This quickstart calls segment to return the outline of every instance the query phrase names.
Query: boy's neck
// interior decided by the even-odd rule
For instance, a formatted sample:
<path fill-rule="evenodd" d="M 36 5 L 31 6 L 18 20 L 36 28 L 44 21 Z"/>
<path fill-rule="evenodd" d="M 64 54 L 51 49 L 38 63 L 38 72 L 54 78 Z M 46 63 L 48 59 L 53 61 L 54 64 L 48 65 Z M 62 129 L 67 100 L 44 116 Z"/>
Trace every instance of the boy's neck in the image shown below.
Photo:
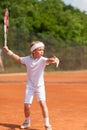
<path fill-rule="evenodd" d="M 36 59 L 38 59 L 42 56 L 38 57 L 37 57 L 33 55 L 31 55 L 31 58 Z"/>

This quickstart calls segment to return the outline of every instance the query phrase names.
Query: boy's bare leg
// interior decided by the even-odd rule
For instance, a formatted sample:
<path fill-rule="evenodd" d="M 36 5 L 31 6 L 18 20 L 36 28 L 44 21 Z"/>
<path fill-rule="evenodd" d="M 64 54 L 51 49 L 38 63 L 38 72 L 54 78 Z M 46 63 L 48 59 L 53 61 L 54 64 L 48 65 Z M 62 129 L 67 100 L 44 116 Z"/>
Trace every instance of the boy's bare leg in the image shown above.
<path fill-rule="evenodd" d="M 45 101 L 41 101 L 39 102 L 42 109 L 42 113 L 44 118 L 49 117 L 48 112 L 48 110 L 47 105 Z"/>
<path fill-rule="evenodd" d="M 26 118 L 24 122 L 21 126 L 21 128 L 24 128 L 22 129 L 29 127 L 30 127 L 30 106 L 32 105 L 28 104 L 24 104 L 24 110 L 25 118 Z"/>
<path fill-rule="evenodd" d="M 28 104 L 24 104 L 24 113 L 26 118 L 29 117 L 30 117 L 30 106 L 32 105 Z"/>
<path fill-rule="evenodd" d="M 40 101 L 40 105 L 42 109 L 42 114 L 43 114 L 45 126 L 46 130 L 52 130 L 52 128 L 49 121 L 49 117 L 47 105 L 45 101 Z"/>

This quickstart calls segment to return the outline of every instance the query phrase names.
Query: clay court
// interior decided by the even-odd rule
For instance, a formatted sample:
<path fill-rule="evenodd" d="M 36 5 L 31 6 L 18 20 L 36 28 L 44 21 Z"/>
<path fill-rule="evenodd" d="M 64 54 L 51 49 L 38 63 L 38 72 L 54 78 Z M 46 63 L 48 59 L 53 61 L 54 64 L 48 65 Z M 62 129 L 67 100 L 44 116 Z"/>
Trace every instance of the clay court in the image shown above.
<path fill-rule="evenodd" d="M 46 89 L 47 101 L 50 117 L 50 121 L 54 130 L 87 130 L 87 71 L 75 71 L 73 72 L 70 71 L 66 72 L 45 73 L 45 81 Z M 0 77 L 0 130 L 20 130 L 20 126 L 23 121 L 24 121 L 23 104 L 25 91 L 26 79 L 26 75 L 25 73 L 21 73 L 19 74 L 1 74 Z M 41 110 L 39 104 L 38 104 L 36 96 L 35 97 L 33 103 L 31 107 L 31 126 L 30 130 L 46 130 L 44 129 L 43 118 L 41 112 Z"/>

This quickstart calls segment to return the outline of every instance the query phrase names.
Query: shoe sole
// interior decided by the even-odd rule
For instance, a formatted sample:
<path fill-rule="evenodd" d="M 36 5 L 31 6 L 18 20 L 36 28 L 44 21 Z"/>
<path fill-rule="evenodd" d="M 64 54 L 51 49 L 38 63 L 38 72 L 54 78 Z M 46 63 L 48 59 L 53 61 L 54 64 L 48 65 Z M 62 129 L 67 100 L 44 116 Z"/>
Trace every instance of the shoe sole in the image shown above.
<path fill-rule="evenodd" d="M 30 127 L 30 125 L 29 125 L 25 127 L 21 126 L 20 127 L 21 129 L 25 129 Z"/>
<path fill-rule="evenodd" d="M 50 127 L 46 127 L 45 125 L 45 129 L 48 130 L 52 130 L 52 128 Z"/>

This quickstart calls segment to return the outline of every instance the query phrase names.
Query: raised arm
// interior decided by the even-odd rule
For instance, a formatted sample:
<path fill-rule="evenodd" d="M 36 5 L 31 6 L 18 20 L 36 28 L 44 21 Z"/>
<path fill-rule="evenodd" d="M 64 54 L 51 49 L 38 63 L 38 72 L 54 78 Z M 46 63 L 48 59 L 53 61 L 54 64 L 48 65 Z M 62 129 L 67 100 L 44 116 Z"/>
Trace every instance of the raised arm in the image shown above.
<path fill-rule="evenodd" d="M 57 68 L 59 64 L 59 60 L 55 55 L 54 57 L 48 58 L 47 63 L 50 64 L 56 64 L 56 66 Z"/>
<path fill-rule="evenodd" d="M 20 57 L 14 53 L 10 50 L 9 50 L 8 46 L 4 46 L 3 48 L 6 53 L 12 58 L 17 61 L 20 62 Z"/>

